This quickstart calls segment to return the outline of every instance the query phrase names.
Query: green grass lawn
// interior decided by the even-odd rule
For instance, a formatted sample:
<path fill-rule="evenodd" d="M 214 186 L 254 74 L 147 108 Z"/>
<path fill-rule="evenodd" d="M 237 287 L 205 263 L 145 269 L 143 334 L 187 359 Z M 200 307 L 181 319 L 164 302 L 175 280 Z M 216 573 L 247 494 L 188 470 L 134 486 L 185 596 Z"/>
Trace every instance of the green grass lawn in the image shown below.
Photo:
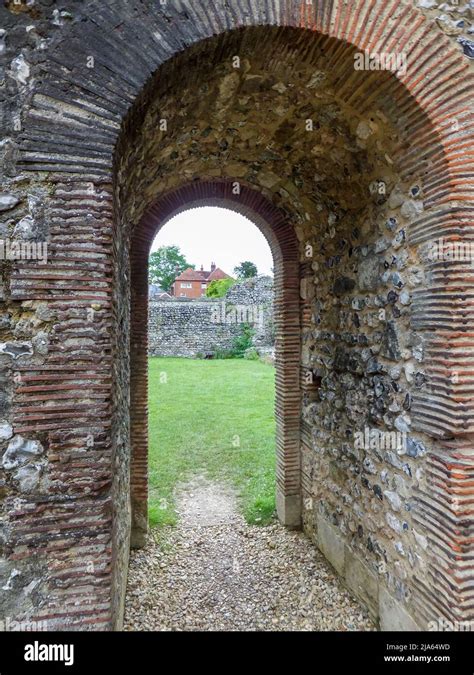
<path fill-rule="evenodd" d="M 149 513 L 151 525 L 175 524 L 176 520 L 173 498 L 173 491 L 176 484 L 195 474 L 204 474 L 210 478 L 229 481 L 237 489 L 243 514 L 248 522 L 264 524 L 272 519 L 275 508 L 275 459 L 274 368 L 261 362 L 238 359 L 212 360 L 198 360 L 175 358 L 149 358 L 149 480 L 150 492 Z"/>

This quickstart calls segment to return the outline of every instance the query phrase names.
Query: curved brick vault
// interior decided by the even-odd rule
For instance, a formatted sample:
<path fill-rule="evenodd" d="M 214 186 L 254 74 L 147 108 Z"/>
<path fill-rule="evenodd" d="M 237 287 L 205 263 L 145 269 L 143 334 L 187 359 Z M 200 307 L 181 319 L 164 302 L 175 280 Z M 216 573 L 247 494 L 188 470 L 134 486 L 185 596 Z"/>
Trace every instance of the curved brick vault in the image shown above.
<path fill-rule="evenodd" d="M 13 214 L 24 215 L 26 206 L 49 244 L 49 263 L 44 269 L 26 262 L 3 266 L 3 301 L 9 321 L 3 330 L 6 410 L 15 435 L 38 443 L 33 464 L 5 463 L 5 538 L 7 589 L 2 607 L 7 615 L 49 619 L 50 627 L 107 628 L 120 625 L 130 532 L 130 446 L 135 534 L 144 528 L 145 385 L 144 368 L 144 264 L 151 235 L 171 214 L 198 202 L 223 204 L 248 213 L 274 243 L 281 309 L 278 395 L 281 517 L 290 522 L 301 505 L 303 525 L 345 580 L 385 628 L 423 626 L 438 618 L 473 619 L 472 504 L 473 270 L 465 261 L 426 260 L 424 245 L 435 239 L 472 242 L 473 158 L 472 73 L 466 59 L 413 5 L 392 0 L 229 2 L 231 3 L 87 2 L 72 24 L 46 28 L 37 14 L 14 16 L 21 26 L 34 25 L 51 39 L 44 51 L 21 45 L 30 65 L 30 74 L 12 79 L 8 106 L 12 162 L 5 175 L 5 190 L 22 197 Z M 407 454 L 355 452 L 350 433 L 368 424 L 387 429 L 408 427 L 411 435 Z M 354 51 L 407 53 L 407 75 L 354 71 Z M 237 201 L 228 189 L 236 181 L 243 187 Z M 301 401 L 294 372 L 299 351 Z M 304 123 L 314 120 L 316 136 L 309 137 Z M 32 343 L 18 353 L 10 342 Z M 231 60 L 236 53 L 243 60 L 237 70 Z M 377 190 L 381 184 L 388 189 L 390 200 Z M 169 120 L 165 134 L 155 123 Z M 7 29 L 13 18 L 3 9 Z M 399 283 L 411 291 L 403 299 Z M 296 308 L 296 278 L 301 302 Z"/>

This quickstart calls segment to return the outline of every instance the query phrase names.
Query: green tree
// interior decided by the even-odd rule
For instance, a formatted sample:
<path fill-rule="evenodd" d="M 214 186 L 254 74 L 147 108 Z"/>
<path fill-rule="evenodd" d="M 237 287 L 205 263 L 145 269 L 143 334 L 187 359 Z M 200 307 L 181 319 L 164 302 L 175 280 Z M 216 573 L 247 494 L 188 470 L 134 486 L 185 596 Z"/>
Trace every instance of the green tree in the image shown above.
<path fill-rule="evenodd" d="M 159 285 L 164 291 L 169 291 L 177 275 L 190 267 L 194 269 L 195 266 L 188 263 L 185 257 L 181 252 L 179 246 L 163 246 L 149 256 L 149 283 Z"/>
<path fill-rule="evenodd" d="M 237 275 L 239 279 L 243 279 L 256 277 L 258 273 L 257 266 L 253 263 L 249 261 L 244 261 L 234 268 L 234 271 Z"/>
<path fill-rule="evenodd" d="M 219 298 L 225 296 L 230 287 L 235 283 L 235 280 L 231 278 L 224 278 L 226 279 L 213 280 L 209 285 L 206 291 L 206 296 L 209 297 Z"/>

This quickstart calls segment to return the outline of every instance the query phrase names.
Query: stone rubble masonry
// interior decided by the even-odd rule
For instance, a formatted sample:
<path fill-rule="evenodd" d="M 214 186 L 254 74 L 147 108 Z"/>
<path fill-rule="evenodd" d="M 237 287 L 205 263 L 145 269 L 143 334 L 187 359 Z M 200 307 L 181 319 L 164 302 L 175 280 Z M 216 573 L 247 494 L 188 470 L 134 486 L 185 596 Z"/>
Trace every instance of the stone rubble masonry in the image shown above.
<path fill-rule="evenodd" d="M 286 526 L 302 525 L 384 629 L 426 628 L 428 620 L 473 620 L 473 503 L 474 266 L 460 259 L 430 259 L 424 252 L 434 240 L 473 242 L 474 182 L 472 1 L 453 6 L 433 0 L 258 0 L 187 2 L 148 0 L 64 0 L 59 7 L 47 0 L 22 3 L 6 0 L 0 8 L 2 75 L 0 236 L 48 242 L 48 262 L 0 261 L 0 489 L 3 506 L 0 615 L 48 622 L 49 629 L 108 630 L 121 627 L 129 547 L 142 545 L 147 529 L 147 261 L 151 243 L 159 228 L 179 211 L 203 205 L 221 205 L 249 216 L 268 238 L 275 262 L 276 395 L 278 514 Z M 408 434 L 405 452 L 355 447 L 352 434 L 368 427 Z M 354 56 L 358 53 L 404 53 L 407 72 L 355 71 Z"/>
<path fill-rule="evenodd" d="M 254 332 L 251 342 L 255 348 L 270 348 L 274 346 L 273 325 L 273 282 L 270 276 L 237 282 L 223 298 L 196 300 L 171 299 L 149 302 L 149 355 L 154 356 L 199 357 L 216 355 L 216 353 L 229 352 L 234 346 L 235 341 L 242 333 L 243 324 L 248 323 Z"/>

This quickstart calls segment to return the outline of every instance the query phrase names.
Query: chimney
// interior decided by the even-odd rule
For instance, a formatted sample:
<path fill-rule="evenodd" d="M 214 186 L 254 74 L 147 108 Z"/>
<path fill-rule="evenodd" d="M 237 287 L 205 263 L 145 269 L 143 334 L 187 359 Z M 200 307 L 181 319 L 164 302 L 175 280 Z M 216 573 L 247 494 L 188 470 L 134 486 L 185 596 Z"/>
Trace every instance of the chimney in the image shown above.
<path fill-rule="evenodd" d="M 201 267 L 201 271 L 204 271 L 203 266 L 202 264 Z"/>
<path fill-rule="evenodd" d="M 212 262 L 211 265 L 211 272 L 212 272 L 216 269 L 216 265 L 215 262 Z"/>

